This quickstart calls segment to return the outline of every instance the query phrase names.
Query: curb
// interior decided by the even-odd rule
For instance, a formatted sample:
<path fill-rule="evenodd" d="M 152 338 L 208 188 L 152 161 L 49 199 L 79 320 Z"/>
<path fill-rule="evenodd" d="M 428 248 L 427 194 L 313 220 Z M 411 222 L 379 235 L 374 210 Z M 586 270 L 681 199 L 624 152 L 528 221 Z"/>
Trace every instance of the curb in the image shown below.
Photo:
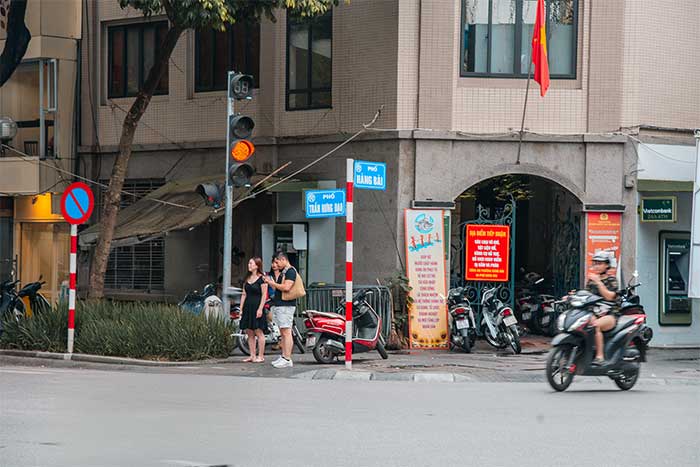
<path fill-rule="evenodd" d="M 193 361 L 180 361 L 176 362 L 164 361 L 157 361 L 129 358 L 75 353 L 71 354 L 67 353 L 59 353 L 40 351 L 28 351 L 20 350 L 0 349 L 0 355 L 14 356 L 19 357 L 38 358 L 82 362 L 111 364 L 153 367 L 176 367 L 198 365 L 205 365 L 215 363 L 228 363 L 231 359 L 213 359 Z"/>

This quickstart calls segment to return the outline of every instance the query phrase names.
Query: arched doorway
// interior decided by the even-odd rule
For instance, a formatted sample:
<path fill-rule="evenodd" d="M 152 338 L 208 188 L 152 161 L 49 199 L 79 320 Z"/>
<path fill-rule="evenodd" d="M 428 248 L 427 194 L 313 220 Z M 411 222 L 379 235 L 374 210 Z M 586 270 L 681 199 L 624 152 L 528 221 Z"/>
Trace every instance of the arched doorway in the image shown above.
<path fill-rule="evenodd" d="M 478 307 L 481 291 L 493 283 L 466 280 L 465 271 L 466 264 L 465 244 L 467 225 L 510 225 L 510 259 L 508 281 L 502 284 L 499 295 L 504 302 L 513 303 L 518 282 L 526 272 L 535 272 L 544 277 L 542 290 L 558 297 L 580 285 L 582 256 L 582 201 L 568 189 L 550 179 L 530 174 L 507 174 L 485 179 L 471 186 L 455 199 L 456 208 L 452 214 L 451 231 L 450 287 L 468 287 L 470 302 Z"/>

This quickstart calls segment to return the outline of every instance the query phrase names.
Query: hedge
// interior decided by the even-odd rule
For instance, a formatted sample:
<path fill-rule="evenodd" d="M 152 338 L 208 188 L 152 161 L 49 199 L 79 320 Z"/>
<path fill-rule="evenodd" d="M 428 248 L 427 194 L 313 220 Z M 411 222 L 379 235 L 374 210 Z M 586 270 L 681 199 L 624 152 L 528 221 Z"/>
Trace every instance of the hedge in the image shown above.
<path fill-rule="evenodd" d="M 232 327 L 220 318 L 208 318 L 197 316 L 170 305 L 100 301 L 78 303 L 76 313 L 75 352 L 90 354 L 156 360 L 180 361 L 227 357 L 233 348 Z M 65 352 L 67 348 L 67 331 L 68 313 L 65 304 L 54 309 L 17 322 L 8 316 L 3 319 L 4 332 L 0 336 L 0 347 L 7 349 L 36 350 L 55 352 Z"/>

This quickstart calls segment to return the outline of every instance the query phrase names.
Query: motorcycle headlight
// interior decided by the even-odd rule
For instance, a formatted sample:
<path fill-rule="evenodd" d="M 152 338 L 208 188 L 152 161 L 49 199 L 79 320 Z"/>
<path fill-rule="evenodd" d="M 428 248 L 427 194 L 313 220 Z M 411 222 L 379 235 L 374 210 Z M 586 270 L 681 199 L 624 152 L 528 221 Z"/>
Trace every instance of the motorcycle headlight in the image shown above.
<path fill-rule="evenodd" d="M 557 329 L 560 331 L 564 331 L 564 325 L 566 317 L 566 313 L 561 313 L 563 314 L 560 314 L 557 320 Z"/>
<path fill-rule="evenodd" d="M 570 326 L 569 325 L 568 331 L 570 332 L 575 330 L 579 328 L 585 324 L 589 319 L 589 316 L 586 315 L 579 318 Z"/>

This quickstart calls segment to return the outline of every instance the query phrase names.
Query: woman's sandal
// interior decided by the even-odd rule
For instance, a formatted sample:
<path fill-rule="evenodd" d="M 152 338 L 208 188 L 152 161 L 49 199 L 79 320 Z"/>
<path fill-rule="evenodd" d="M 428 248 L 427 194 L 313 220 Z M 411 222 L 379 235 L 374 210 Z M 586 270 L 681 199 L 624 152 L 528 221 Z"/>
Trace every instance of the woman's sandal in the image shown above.
<path fill-rule="evenodd" d="M 252 361 L 255 363 L 262 363 L 266 360 L 263 358 L 256 358 Z"/>
<path fill-rule="evenodd" d="M 243 362 L 255 362 L 255 358 L 253 357 L 250 357 L 243 359 Z"/>

